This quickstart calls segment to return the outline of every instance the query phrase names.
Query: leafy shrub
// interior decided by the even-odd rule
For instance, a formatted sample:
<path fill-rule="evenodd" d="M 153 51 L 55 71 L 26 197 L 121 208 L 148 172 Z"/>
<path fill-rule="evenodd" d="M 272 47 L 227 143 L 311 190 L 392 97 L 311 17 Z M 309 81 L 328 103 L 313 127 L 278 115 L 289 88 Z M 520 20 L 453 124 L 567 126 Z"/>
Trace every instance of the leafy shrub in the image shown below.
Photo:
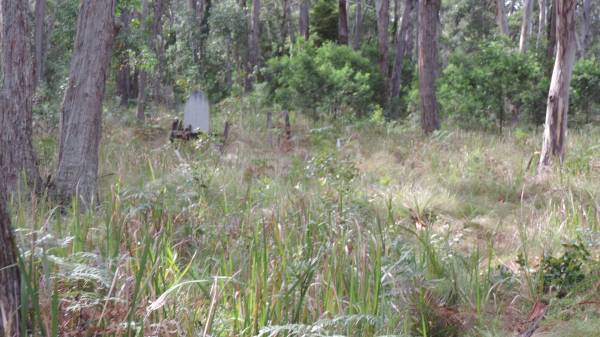
<path fill-rule="evenodd" d="M 573 78 L 571 83 L 572 95 L 571 103 L 576 112 L 584 113 L 586 122 L 590 122 L 592 117 L 592 113 L 594 106 L 600 104 L 600 97 L 598 94 L 600 91 L 600 63 L 595 59 L 584 59 L 576 62 L 573 72 Z"/>
<path fill-rule="evenodd" d="M 360 116 L 371 110 L 376 94 L 376 90 L 381 84 L 381 78 L 374 64 L 357 52 L 346 46 L 337 45 L 331 42 L 326 42 L 320 47 L 316 47 L 313 40 L 305 41 L 300 40 L 296 45 L 291 54 L 270 59 L 265 73 L 270 98 L 273 102 L 291 110 L 298 110 L 309 114 L 314 118 L 327 115 L 339 116 L 342 112 L 349 110 Z"/>
<path fill-rule="evenodd" d="M 544 289 L 548 290 L 553 288 L 558 290 L 559 294 L 563 294 L 569 288 L 582 281 L 586 275 L 583 269 L 583 265 L 589 259 L 590 254 L 583 244 L 573 244 L 569 245 L 564 245 L 566 249 L 562 256 L 558 257 L 548 256 L 544 256 L 541 267 L 541 271 L 543 271 Z"/>
<path fill-rule="evenodd" d="M 443 113 L 452 120 L 465 127 L 476 127 L 491 128 L 497 126 L 502 127 L 512 116 L 507 116 L 506 101 L 518 108 L 521 116 L 528 116 L 533 119 L 539 120 L 540 104 L 543 104 L 548 84 L 541 65 L 532 54 L 522 54 L 511 48 L 507 47 L 503 41 L 493 41 L 484 43 L 479 46 L 479 51 L 469 54 L 460 51 L 451 55 L 448 65 L 444 71 L 439 84 L 439 97 Z"/>

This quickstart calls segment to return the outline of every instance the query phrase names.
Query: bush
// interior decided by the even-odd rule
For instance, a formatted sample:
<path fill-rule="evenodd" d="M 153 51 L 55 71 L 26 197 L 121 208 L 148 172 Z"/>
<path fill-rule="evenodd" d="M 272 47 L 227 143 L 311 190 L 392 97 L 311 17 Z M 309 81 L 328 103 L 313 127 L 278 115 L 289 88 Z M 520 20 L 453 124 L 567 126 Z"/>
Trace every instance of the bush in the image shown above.
<path fill-rule="evenodd" d="M 584 114 L 586 123 L 590 122 L 592 117 L 592 113 L 594 106 L 600 104 L 600 97 L 598 94 L 600 91 L 600 63 L 594 59 L 584 59 L 576 62 L 573 72 L 573 78 L 571 83 L 572 97 L 571 104 L 575 111 Z"/>
<path fill-rule="evenodd" d="M 315 41 L 320 44 L 326 41 L 336 41 L 338 36 L 338 10 L 336 2 L 328 0 L 318 0 L 313 6 L 310 21 L 311 26 L 310 29 L 312 34 L 316 35 Z"/>
<path fill-rule="evenodd" d="M 518 109 L 519 116 L 539 121 L 539 112 L 543 113 L 542 105 L 547 91 L 548 81 L 544 75 L 542 66 L 532 54 L 522 54 L 512 48 L 507 47 L 503 41 L 494 41 L 481 44 L 477 52 L 469 54 L 458 52 L 450 56 L 449 63 L 440 79 L 439 88 L 439 98 L 443 114 L 464 127 L 477 127 L 490 128 L 498 126 L 501 128 L 510 118 L 505 110 L 505 102 L 509 102 Z"/>
<path fill-rule="evenodd" d="M 341 116 L 343 112 L 349 111 L 359 116 L 363 116 L 369 111 L 373 109 L 377 90 L 381 85 L 381 78 L 375 65 L 359 53 L 346 46 L 337 45 L 331 42 L 326 42 L 320 47 L 316 47 L 313 40 L 305 41 L 300 40 L 295 46 L 291 54 L 274 58 L 268 61 L 265 72 L 266 82 L 270 100 L 274 103 L 279 104 L 284 108 L 301 111 L 307 113 L 314 118 L 326 116 Z"/>

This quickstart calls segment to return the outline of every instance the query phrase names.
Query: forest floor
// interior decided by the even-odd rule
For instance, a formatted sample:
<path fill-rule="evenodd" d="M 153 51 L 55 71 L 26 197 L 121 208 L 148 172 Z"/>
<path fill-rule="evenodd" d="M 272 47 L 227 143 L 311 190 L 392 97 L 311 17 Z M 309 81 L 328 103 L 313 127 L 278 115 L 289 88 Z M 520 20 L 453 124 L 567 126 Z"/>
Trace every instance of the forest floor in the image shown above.
<path fill-rule="evenodd" d="M 13 199 L 13 211 L 21 251 L 27 328 L 46 331 L 51 336 L 90 336 L 100 334 L 159 336 L 364 336 L 511 336 L 528 329 L 536 336 L 600 336 L 600 129 L 591 127 L 569 132 L 566 162 L 543 182 L 533 180 L 541 137 L 539 131 L 507 130 L 502 134 L 446 129 L 426 138 L 415 126 L 367 121 L 349 123 L 314 123 L 292 114 L 292 140 L 286 140 L 280 117 L 276 115 L 270 146 L 265 112 L 254 109 L 254 102 L 231 99 L 219 105 L 214 130 L 221 131 L 226 118 L 233 126 L 224 148 L 218 135 L 187 142 L 168 142 L 171 114 L 155 113 L 145 127 L 136 126 L 132 112 L 108 112 L 105 122 L 100 163 L 100 206 L 82 214 L 70 210 L 62 211 L 40 198 L 29 202 Z M 36 140 L 40 161 L 48 174 L 55 165 L 56 138 L 50 135 Z"/>

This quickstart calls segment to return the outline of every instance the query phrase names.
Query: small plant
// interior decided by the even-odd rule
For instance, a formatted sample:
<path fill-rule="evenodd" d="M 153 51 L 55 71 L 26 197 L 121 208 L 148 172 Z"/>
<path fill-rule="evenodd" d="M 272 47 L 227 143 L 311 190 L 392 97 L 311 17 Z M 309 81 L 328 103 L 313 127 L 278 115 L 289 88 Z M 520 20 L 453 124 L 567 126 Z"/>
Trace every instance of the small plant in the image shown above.
<path fill-rule="evenodd" d="M 590 253 L 585 247 L 583 243 L 575 243 L 571 244 L 562 244 L 566 251 L 559 257 L 544 255 L 539 268 L 535 273 L 543 284 L 543 290 L 546 294 L 552 291 L 556 291 L 558 297 L 563 297 L 567 294 L 568 290 L 572 288 L 586 278 L 586 273 L 584 267 L 590 258 Z M 519 254 L 516 262 L 522 267 L 526 267 L 526 262 L 523 254 Z"/>
<path fill-rule="evenodd" d="M 549 291 L 555 289 L 561 297 L 565 295 L 567 290 L 585 279 L 584 264 L 589 260 L 590 254 L 581 242 L 574 244 L 564 244 L 565 250 L 561 257 L 547 256 L 543 257 L 540 271 L 543 272 L 544 290 Z"/>

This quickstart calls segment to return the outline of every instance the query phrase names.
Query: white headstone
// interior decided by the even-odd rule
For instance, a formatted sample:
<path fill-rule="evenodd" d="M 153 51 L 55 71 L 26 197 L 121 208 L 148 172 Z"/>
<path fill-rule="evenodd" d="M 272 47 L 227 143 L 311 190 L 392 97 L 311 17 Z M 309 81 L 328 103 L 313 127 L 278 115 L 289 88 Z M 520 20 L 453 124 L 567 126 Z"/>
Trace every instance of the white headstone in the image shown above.
<path fill-rule="evenodd" d="M 202 132 L 208 134 L 210 129 L 210 114 L 208 97 L 203 91 L 195 91 L 187 100 L 184 110 L 183 128 L 191 127 L 192 132 Z"/>

